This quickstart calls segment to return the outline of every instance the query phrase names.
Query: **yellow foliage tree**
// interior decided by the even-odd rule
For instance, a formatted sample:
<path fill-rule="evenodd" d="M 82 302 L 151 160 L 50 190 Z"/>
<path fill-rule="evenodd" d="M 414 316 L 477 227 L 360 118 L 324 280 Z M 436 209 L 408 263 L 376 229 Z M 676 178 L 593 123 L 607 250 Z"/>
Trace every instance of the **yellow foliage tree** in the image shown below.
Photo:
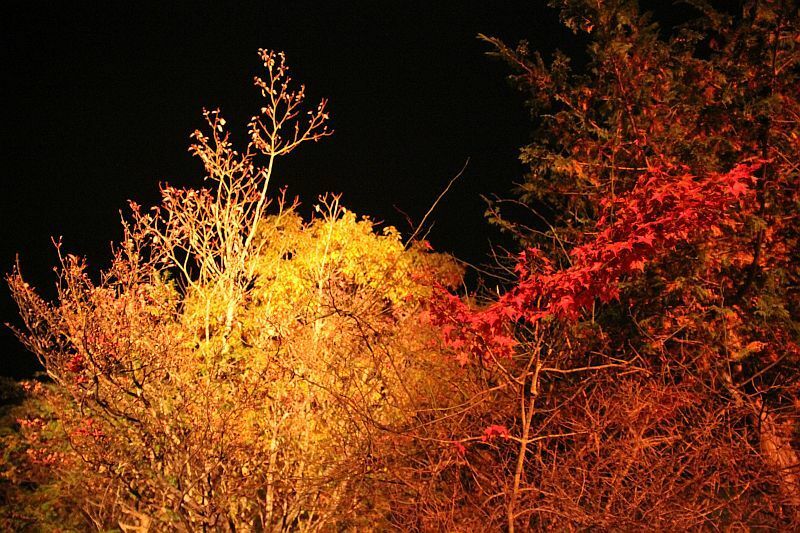
<path fill-rule="evenodd" d="M 383 484 L 392 477 L 382 443 L 386 435 L 412 426 L 421 396 L 437 394 L 425 361 L 433 360 L 434 333 L 419 315 L 432 283 L 451 285 L 460 282 L 461 269 L 448 257 L 432 253 L 421 243 L 404 244 L 394 227 L 377 231 L 374 223 L 340 207 L 338 197 L 322 197 L 312 220 L 305 221 L 281 193 L 270 200 L 268 188 L 275 160 L 303 142 L 327 136 L 325 102 L 305 113 L 303 88 L 293 89 L 283 55 L 261 51 L 268 77 L 255 80 L 267 102 L 250 124 L 251 141 L 244 153 L 233 150 L 219 112 L 205 112 L 211 133 L 195 132 L 192 151 L 203 161 L 211 187 L 197 190 L 163 187 L 161 205 L 144 213 L 136 204 L 111 266 L 95 282 L 87 274 L 83 259 L 60 253 L 58 301 L 45 302 L 16 270 L 8 279 L 25 325 L 18 337 L 38 356 L 55 385 L 51 387 L 52 421 L 58 427 L 44 445 L 33 430 L 26 433 L 43 455 L 49 445 L 61 455 L 44 455 L 58 478 L 83 480 L 70 486 L 69 500 L 79 507 L 86 525 L 99 529 L 118 527 L 126 531 L 163 530 L 281 530 L 360 529 L 381 524 L 388 512 Z"/>

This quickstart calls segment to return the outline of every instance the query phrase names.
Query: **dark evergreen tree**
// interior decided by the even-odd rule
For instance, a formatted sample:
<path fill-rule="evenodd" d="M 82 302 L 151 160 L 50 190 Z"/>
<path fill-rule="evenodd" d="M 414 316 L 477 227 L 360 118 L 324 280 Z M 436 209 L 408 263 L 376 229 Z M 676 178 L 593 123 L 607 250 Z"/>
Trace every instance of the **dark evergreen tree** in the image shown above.
<path fill-rule="evenodd" d="M 577 69 L 563 52 L 547 61 L 524 42 L 513 48 L 495 38 L 483 37 L 513 69 L 512 82 L 524 92 L 536 126 L 530 143 L 520 151 L 528 170 L 513 202 L 529 206 L 536 222 L 521 224 L 504 216 L 502 201 L 489 205 L 489 218 L 518 237 L 521 250 L 515 269 L 517 281 L 491 305 L 475 308 L 447 294 L 436 311 L 446 333 L 446 343 L 465 360 L 496 368 L 508 395 L 507 410 L 494 414 L 514 444 L 502 446 L 495 457 L 501 494 L 484 495 L 504 502 L 506 527 L 583 527 L 680 529 L 726 525 L 800 527 L 800 217 L 800 17 L 795 0 L 743 1 L 734 9 L 720 9 L 702 0 L 686 2 L 687 21 L 675 27 L 661 25 L 633 0 L 556 0 L 563 23 L 588 45 Z"/>

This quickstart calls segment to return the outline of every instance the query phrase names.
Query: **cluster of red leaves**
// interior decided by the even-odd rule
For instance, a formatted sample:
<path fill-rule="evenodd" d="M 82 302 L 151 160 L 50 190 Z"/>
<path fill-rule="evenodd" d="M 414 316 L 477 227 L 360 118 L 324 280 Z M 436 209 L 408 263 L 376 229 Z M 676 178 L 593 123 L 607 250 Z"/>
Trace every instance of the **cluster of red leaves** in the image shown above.
<path fill-rule="evenodd" d="M 76 438 L 89 438 L 97 441 L 103 439 L 105 435 L 104 431 L 99 427 L 91 417 L 80 420 L 77 426 L 69 432 L 71 437 Z"/>
<path fill-rule="evenodd" d="M 509 430 L 505 426 L 499 425 L 489 425 L 485 430 L 483 435 L 480 439 L 484 442 L 490 441 L 497 437 L 505 438 L 509 438 Z"/>
<path fill-rule="evenodd" d="M 585 242 L 569 251 L 569 267 L 559 269 L 537 249 L 531 248 L 520 253 L 515 270 L 519 278 L 517 284 L 492 304 L 482 309 L 473 309 L 461 299 L 446 291 L 441 291 L 439 300 L 432 307 L 432 319 L 440 325 L 446 346 L 455 352 L 460 362 L 465 365 L 470 355 L 488 359 L 512 355 L 517 342 L 513 335 L 513 325 L 522 322 L 530 323 L 551 317 L 574 321 L 598 300 L 605 303 L 619 298 L 620 283 L 628 276 L 644 270 L 646 265 L 673 250 L 681 243 L 689 243 L 722 233 L 721 227 L 728 222 L 726 216 L 734 206 L 745 207 L 754 204 L 754 173 L 757 165 L 741 164 L 726 173 L 698 177 L 673 167 L 654 168 L 644 174 L 629 193 L 601 202 L 603 212 L 597 223 L 596 232 Z"/>
<path fill-rule="evenodd" d="M 84 357 L 76 352 L 65 364 L 65 368 L 70 372 L 78 374 L 82 372 L 86 366 Z"/>

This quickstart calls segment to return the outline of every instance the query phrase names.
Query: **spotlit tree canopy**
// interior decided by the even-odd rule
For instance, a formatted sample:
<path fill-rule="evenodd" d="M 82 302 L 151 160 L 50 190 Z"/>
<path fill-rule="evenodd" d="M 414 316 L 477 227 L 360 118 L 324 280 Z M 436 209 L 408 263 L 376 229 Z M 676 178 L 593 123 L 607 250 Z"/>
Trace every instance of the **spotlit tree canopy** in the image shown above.
<path fill-rule="evenodd" d="M 191 150 L 205 165 L 205 188 L 162 188 L 162 202 L 151 209 L 132 203 L 110 266 L 95 279 L 87 273 L 87 260 L 60 250 L 58 299 L 48 303 L 23 279 L 21 266 L 7 277 L 23 321 L 18 337 L 41 360 L 50 381 L 25 384 L 26 403 L 16 409 L 17 429 L 3 434 L 6 524 L 105 530 L 344 530 L 481 531 L 485 530 L 795 528 L 800 524 L 799 427 L 800 387 L 800 17 L 794 0 L 742 1 L 736 10 L 700 0 L 689 1 L 697 17 L 676 28 L 665 27 L 630 0 L 553 2 L 565 26 L 588 45 L 581 66 L 560 51 L 547 59 L 527 46 L 480 36 L 511 69 L 510 81 L 524 93 L 535 126 L 530 143 L 520 150 L 526 172 L 514 196 L 492 200 L 486 213 L 491 223 L 514 235 L 518 247 L 481 272 L 488 290 L 464 293 L 461 267 L 454 259 L 345 209 L 337 196 L 321 196 L 308 220 L 270 181 L 284 154 L 329 135 L 326 101 L 307 108 L 304 89 L 291 79 L 283 54 L 261 51 L 265 74 L 255 81 L 266 103 L 248 125 L 250 141 L 242 150 L 233 147 L 220 111 L 206 111 L 207 129 L 194 134 Z"/>
<path fill-rule="evenodd" d="M 706 2 L 692 2 L 702 16 L 667 32 L 630 2 L 558 1 L 565 26 L 589 41 L 586 69 L 572 70 L 569 57 L 557 53 L 549 63 L 522 43 L 514 48 L 494 38 L 485 38 L 513 70 L 511 80 L 525 93 L 537 125 L 531 143 L 521 149 L 521 160 L 529 167 L 515 199 L 494 201 L 487 212 L 494 223 L 517 236 L 522 251 L 510 267 L 516 280 L 504 294 L 477 308 L 445 292 L 437 313 L 448 346 L 465 364 L 495 365 L 518 395 L 517 408 L 506 412 L 505 429 L 520 440 L 513 447 L 517 462 L 505 488 L 507 526 L 557 527 L 566 521 L 576 526 L 685 529 L 717 523 L 794 524 L 800 493 L 796 441 L 800 351 L 800 271 L 797 209 L 800 204 L 800 60 L 798 11 L 795 2 L 743 2 L 741 12 L 719 11 Z M 523 225 L 503 215 L 505 204 L 528 206 L 530 223 Z"/>
<path fill-rule="evenodd" d="M 460 281 L 461 269 L 448 257 L 429 252 L 422 241 L 405 246 L 394 228 L 377 229 L 373 222 L 344 209 L 336 196 L 321 197 L 311 220 L 303 221 L 294 204 L 267 188 L 275 160 L 305 141 L 326 135 L 324 102 L 309 114 L 309 122 L 296 127 L 303 116 L 303 88 L 293 89 L 282 55 L 262 52 L 268 81 L 257 80 L 267 103 L 250 125 L 252 142 L 242 153 L 232 149 L 219 112 L 206 113 L 210 133 L 195 132 L 192 150 L 204 163 L 210 188 L 182 190 L 164 186 L 160 205 L 147 212 L 134 203 L 111 265 L 95 282 L 87 273 L 84 258 L 62 254 L 57 302 L 45 302 L 17 271 L 8 278 L 26 327 L 19 337 L 39 357 L 54 385 L 40 391 L 49 413 L 24 420 L 24 433 L 33 450 L 32 463 L 49 470 L 61 506 L 52 510 L 53 520 L 65 512 L 75 524 L 84 520 L 99 528 L 194 530 L 201 528 L 315 530 L 337 523 L 355 526 L 381 522 L 387 502 L 376 497 L 376 485 L 385 477 L 376 429 L 406 425 L 420 393 L 436 394 L 425 368 L 434 337 L 432 329 L 419 319 L 421 304 L 430 297 L 432 281 L 452 286 Z M 265 167 L 256 162 L 257 154 L 266 158 Z"/>

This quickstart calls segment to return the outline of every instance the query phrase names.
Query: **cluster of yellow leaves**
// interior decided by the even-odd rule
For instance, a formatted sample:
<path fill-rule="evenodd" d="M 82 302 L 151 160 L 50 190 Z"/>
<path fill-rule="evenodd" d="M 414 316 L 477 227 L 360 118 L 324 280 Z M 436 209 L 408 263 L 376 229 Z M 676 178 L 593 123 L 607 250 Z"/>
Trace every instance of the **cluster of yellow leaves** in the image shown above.
<path fill-rule="evenodd" d="M 259 257 L 257 291 L 264 314 L 276 316 L 296 315 L 299 309 L 308 309 L 313 306 L 320 288 L 331 282 L 336 283 L 340 289 L 354 294 L 366 290 L 379 294 L 386 304 L 398 309 L 415 305 L 430 296 L 430 286 L 423 283 L 424 279 L 442 281 L 450 286 L 460 278 L 460 270 L 452 260 L 444 260 L 440 254 L 429 254 L 418 244 L 407 249 L 395 227 L 385 227 L 380 234 L 376 233 L 374 223 L 366 217 L 359 220 L 355 213 L 331 204 L 323 216 L 305 225 L 297 214 L 292 213 L 268 220 L 261 236 L 278 248 Z"/>

